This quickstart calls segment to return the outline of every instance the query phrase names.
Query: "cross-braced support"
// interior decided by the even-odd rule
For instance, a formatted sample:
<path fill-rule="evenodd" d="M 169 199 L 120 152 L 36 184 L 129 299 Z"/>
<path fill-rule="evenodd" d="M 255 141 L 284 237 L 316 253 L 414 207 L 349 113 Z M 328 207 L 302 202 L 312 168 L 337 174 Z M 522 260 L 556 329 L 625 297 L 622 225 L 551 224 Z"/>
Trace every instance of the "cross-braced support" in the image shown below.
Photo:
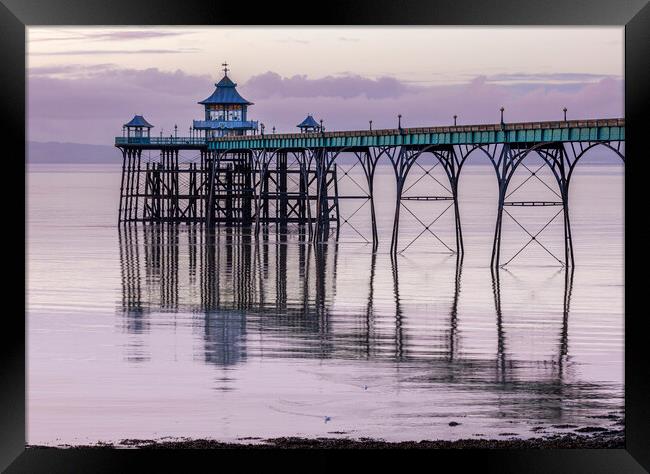
<path fill-rule="evenodd" d="M 209 182 L 206 190 L 208 194 L 206 198 L 207 207 L 206 212 L 206 223 L 208 228 L 214 227 L 215 215 L 215 192 L 217 176 L 220 165 L 221 158 L 223 153 L 216 151 L 209 157 L 208 166 Z"/>
<path fill-rule="evenodd" d="M 533 241 L 562 266 L 573 267 L 575 263 L 569 208 L 569 192 L 570 180 L 578 160 L 590 149 L 597 145 L 603 145 L 614 151 L 624 160 L 624 155 L 620 148 L 621 141 L 613 145 L 608 142 L 578 142 L 577 146 L 571 142 L 568 146 L 558 142 L 535 144 L 529 147 L 516 149 L 505 143 L 497 154 L 496 146 L 493 151 L 487 153 L 495 169 L 499 186 L 497 217 L 492 252 L 491 267 L 506 266 L 520 255 Z M 510 206 L 525 207 L 542 207 L 555 206 L 560 208 L 541 228 L 534 233 L 530 231 L 505 208 Z M 513 220 L 529 237 L 527 242 L 505 262 L 501 264 L 502 227 L 504 214 Z M 508 198 L 533 178 L 548 188 L 558 199 L 551 201 L 509 201 Z M 563 217 L 564 241 L 564 261 L 555 255 L 549 248 L 540 241 L 539 237 L 561 213 Z M 520 165 L 531 174 L 513 190 L 508 191 L 509 182 Z M 557 184 L 557 190 L 540 178 L 538 173 L 545 167 L 549 168 Z M 530 167 L 523 160 L 534 154 L 538 156 L 545 162 L 538 166 Z"/>
<path fill-rule="evenodd" d="M 303 220 L 300 225 L 306 224 L 308 227 L 308 236 L 310 240 L 313 236 L 313 224 L 311 204 L 311 194 L 310 190 L 316 178 L 315 173 L 309 173 L 312 167 L 313 155 L 305 150 L 301 150 L 293 153 L 296 161 L 298 163 L 300 172 L 300 208 L 299 212 Z"/>
<path fill-rule="evenodd" d="M 570 254 L 570 239 L 566 238 L 568 225 L 566 217 L 566 203 L 563 181 L 558 179 L 559 192 L 552 188 L 537 175 L 544 166 L 549 165 L 557 179 L 563 169 L 563 164 L 561 160 L 561 149 L 551 144 L 544 144 L 524 149 L 515 149 L 506 143 L 499 149 L 498 156 L 496 147 L 489 156 L 495 169 L 499 186 L 497 216 L 492 252 L 491 264 L 492 268 L 500 266 L 502 233 L 502 227 L 504 214 L 510 218 L 528 235 L 529 240 L 502 265 L 505 266 L 519 256 L 530 244 L 534 242 L 547 252 L 554 260 L 564 266 L 568 259 L 563 262 L 538 239 L 539 235 L 564 211 L 565 217 L 565 258 Z M 505 207 L 516 206 L 520 207 L 537 206 L 545 207 L 552 206 L 562 207 L 543 227 L 533 234 L 521 224 Z M 559 201 L 507 201 L 509 197 L 533 178 L 545 185 L 548 189 L 556 195 Z M 520 164 L 531 174 L 514 189 L 508 192 L 508 186 L 515 172 Z M 538 154 L 546 162 L 533 170 L 522 161 L 532 153 Z"/>
<path fill-rule="evenodd" d="M 380 157 L 386 152 L 386 148 L 376 148 L 372 147 L 362 151 L 355 151 L 354 154 L 363 170 L 366 179 L 367 191 L 367 200 L 363 202 L 369 202 L 370 208 L 372 236 L 373 251 L 376 251 L 378 247 L 378 236 L 376 214 L 374 196 L 374 179 L 377 163 Z M 355 184 L 363 191 L 363 189 L 355 180 Z M 347 222 L 352 216 L 345 220 Z M 356 213 L 360 208 L 353 212 Z"/>
<path fill-rule="evenodd" d="M 138 199 L 140 191 L 140 174 L 142 150 L 130 147 L 122 148 L 123 160 L 120 193 L 120 200 L 118 216 L 118 223 L 130 222 L 138 220 Z"/>
<path fill-rule="evenodd" d="M 377 250 L 378 240 L 374 195 L 374 176 L 377 163 L 379 158 L 383 152 L 379 149 L 367 147 L 360 149 L 343 149 L 334 155 L 333 160 L 342 152 L 350 151 L 357 159 L 352 166 L 347 167 L 334 163 L 336 180 L 334 201 L 338 203 L 336 216 L 337 222 L 337 240 L 339 237 L 341 228 L 346 225 L 351 229 L 366 243 L 372 242 L 351 221 L 368 203 L 370 208 L 371 226 L 371 237 L 373 245 L 373 251 Z M 354 191 L 350 193 L 339 193 L 339 185 L 345 180 L 354 185 Z M 351 172 L 358 166 L 362 169 L 365 179 L 365 188 Z M 353 211 L 345 215 L 340 210 L 340 203 L 346 201 L 353 203 Z"/>
<path fill-rule="evenodd" d="M 336 174 L 332 174 L 330 170 L 335 166 L 335 160 L 340 152 L 333 153 L 324 148 L 318 148 L 312 150 L 316 176 L 316 217 L 313 236 L 312 237 L 312 242 L 322 242 L 328 240 L 331 228 L 330 224 L 332 220 L 337 222 L 337 238 L 340 225 L 338 198 L 338 194 Z M 329 189 L 334 185 L 334 194 L 331 198 L 329 195 Z M 334 211 L 334 217 L 331 216 Z"/>
<path fill-rule="evenodd" d="M 300 234 L 304 233 L 304 226 L 308 226 L 308 234 L 311 240 L 316 240 L 313 225 L 318 223 L 318 212 L 315 220 L 310 201 L 315 201 L 317 210 L 323 212 L 320 221 L 326 221 L 321 230 L 328 225 L 330 220 L 335 220 L 337 216 L 326 219 L 333 211 L 337 212 L 336 199 L 336 188 L 331 196 L 328 190 L 333 185 L 336 174 L 336 166 L 333 159 L 328 157 L 329 170 L 326 165 L 319 168 L 315 161 L 318 154 L 309 149 L 273 149 L 271 150 L 250 150 L 252 159 L 251 168 L 253 177 L 252 181 L 254 236 L 258 237 L 263 225 L 266 233 L 269 224 L 274 223 L 278 232 L 285 233 L 289 224 L 296 224 L 301 228 Z M 323 179 L 320 198 L 318 195 L 319 178 Z M 319 199 L 324 201 L 319 208 Z M 330 233 L 325 230 L 325 236 Z M 329 205 L 331 200 L 334 205 Z"/>
<path fill-rule="evenodd" d="M 403 208 L 421 224 L 423 229 L 402 251 L 409 247 L 423 235 L 428 232 L 452 253 L 456 253 L 458 259 L 462 260 L 464 251 L 461 222 L 458 203 L 458 180 L 462 166 L 467 155 L 457 153 L 452 146 L 446 147 L 435 147 L 415 148 L 403 147 L 397 152 L 393 149 L 386 152 L 393 166 L 396 179 L 396 200 L 391 243 L 391 253 L 396 254 L 398 250 L 399 229 L 401 209 Z M 420 219 L 403 201 L 453 201 L 428 224 Z M 454 210 L 456 245 L 456 250 L 453 249 L 438 237 L 431 228 L 452 206 Z M 426 176 L 430 177 L 448 192 L 448 195 L 440 196 L 414 196 L 405 194 Z M 416 161 L 426 152 L 430 153 L 436 158 L 437 162 L 427 170 Z M 404 188 L 410 171 L 414 165 L 422 169 L 424 174 L 408 187 Z M 431 172 L 437 165 L 442 165 L 449 182 L 449 186 L 447 186 L 434 177 Z"/>
<path fill-rule="evenodd" d="M 255 222 L 254 233 L 256 237 L 259 236 L 262 207 L 264 196 L 267 192 L 266 188 L 268 184 L 267 175 L 270 161 L 274 153 L 267 152 L 267 150 L 261 150 L 258 152 L 253 154 L 254 175 L 253 180 L 255 199 L 255 208 L 254 212 L 255 216 Z"/>

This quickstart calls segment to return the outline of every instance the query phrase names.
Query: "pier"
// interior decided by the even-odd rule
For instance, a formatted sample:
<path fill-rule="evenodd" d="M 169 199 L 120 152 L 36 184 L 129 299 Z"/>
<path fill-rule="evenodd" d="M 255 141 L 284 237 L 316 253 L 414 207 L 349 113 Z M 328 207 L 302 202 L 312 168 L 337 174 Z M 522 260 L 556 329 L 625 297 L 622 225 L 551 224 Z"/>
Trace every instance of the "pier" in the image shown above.
<path fill-rule="evenodd" d="M 298 133 L 265 133 L 264 125 L 247 118 L 247 107 L 253 104 L 239 96 L 224 67 L 225 74 L 212 95 L 199 103 L 205 107 L 205 119 L 194 121 L 188 136 L 178 136 L 177 127 L 171 137 L 151 136 L 151 125 L 139 114 L 123 126 L 123 136 L 115 138 L 115 146 L 121 150 L 123 158 L 119 213 L 119 224 L 132 222 L 217 225 L 248 227 L 255 239 L 272 225 L 282 233 L 290 223 L 300 226 L 311 241 L 316 243 L 339 238 L 341 227 L 350 223 L 340 212 L 341 203 L 347 200 L 369 205 L 371 235 L 365 238 L 376 251 L 379 245 L 375 204 L 375 172 L 379 162 L 389 163 L 394 171 L 396 195 L 390 250 L 393 255 L 406 249 L 399 247 L 400 219 L 404 212 L 410 212 L 422 227 L 422 234 L 431 234 L 461 260 L 464 253 L 461 216 L 458 205 L 459 179 L 468 157 L 478 155 L 493 166 L 498 186 L 497 211 L 490 264 L 493 268 L 506 265 L 529 245 L 540 245 L 560 266 L 575 266 L 570 220 L 569 191 L 574 168 L 590 149 L 602 147 L 625 161 L 625 119 L 565 120 L 557 121 L 506 123 L 501 108 L 501 121 L 495 124 L 402 128 L 400 115 L 397 128 L 372 130 L 372 122 L 368 130 L 328 131 L 310 115 L 297 126 Z M 554 188 L 541 181 L 554 195 L 553 200 L 513 200 L 511 180 L 518 169 L 531 173 L 527 180 L 540 180 L 538 174 L 542 167 L 548 167 L 554 179 Z M 444 170 L 446 182 L 437 181 L 444 193 L 411 194 L 406 183 L 414 169 L 420 169 L 424 178 L 437 165 Z M 516 219 L 508 208 L 523 207 L 554 207 L 558 210 L 542 230 L 530 231 Z M 512 258 L 502 262 L 501 245 L 503 218 L 511 218 L 526 232 L 527 240 Z M 539 235 L 553 220 L 562 218 L 564 231 L 564 256 L 556 256 L 543 244 Z M 430 227 L 448 210 L 454 213 L 455 245 L 449 246 L 440 240 Z M 351 158 L 362 169 L 365 183 L 356 183 L 358 192 L 351 194 L 341 192 L 339 181 L 349 176 Z M 441 214 L 437 209 L 425 217 L 416 216 L 407 205 L 408 201 L 447 202 Z M 529 166 L 532 159 L 541 160 L 542 166 Z"/>

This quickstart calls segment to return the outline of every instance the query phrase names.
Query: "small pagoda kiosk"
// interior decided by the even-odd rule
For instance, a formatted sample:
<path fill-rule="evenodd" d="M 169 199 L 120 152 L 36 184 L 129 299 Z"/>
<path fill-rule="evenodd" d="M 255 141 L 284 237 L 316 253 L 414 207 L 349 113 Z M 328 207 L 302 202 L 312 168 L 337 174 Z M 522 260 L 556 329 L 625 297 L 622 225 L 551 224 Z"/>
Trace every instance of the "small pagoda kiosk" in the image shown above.
<path fill-rule="evenodd" d="M 258 122 L 247 120 L 247 107 L 254 104 L 241 96 L 236 89 L 237 84 L 232 81 L 227 75 L 228 71 L 227 63 L 223 63 L 224 76 L 219 82 L 215 84 L 216 88 L 212 95 L 198 103 L 205 107 L 205 120 L 193 120 L 194 129 L 204 131 L 205 138 L 217 137 L 231 135 L 245 135 L 257 129 Z"/>
<path fill-rule="evenodd" d="M 138 139 L 145 138 L 150 139 L 150 129 L 154 127 L 141 115 L 136 115 L 128 123 L 123 124 L 123 130 L 125 130 L 127 139 L 131 139 L 134 138 Z"/>
<path fill-rule="evenodd" d="M 301 133 L 315 132 L 319 130 L 319 125 L 310 113 L 301 123 L 297 125 Z"/>

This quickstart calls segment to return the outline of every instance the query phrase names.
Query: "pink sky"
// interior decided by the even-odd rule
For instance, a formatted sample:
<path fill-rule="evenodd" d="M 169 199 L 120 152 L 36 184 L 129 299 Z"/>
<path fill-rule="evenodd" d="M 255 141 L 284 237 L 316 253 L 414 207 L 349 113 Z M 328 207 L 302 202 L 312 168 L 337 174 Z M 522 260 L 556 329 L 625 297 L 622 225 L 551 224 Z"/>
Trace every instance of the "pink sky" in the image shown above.
<path fill-rule="evenodd" d="M 567 106 L 569 118 L 623 117 L 623 30 L 619 28 L 298 28 L 213 28 L 171 29 L 29 28 L 28 37 L 28 140 L 111 144 L 125 122 L 135 114 L 142 114 L 156 127 L 152 133 L 169 133 L 177 123 L 181 134 L 187 134 L 192 118 L 202 118 L 201 106 L 195 103 L 210 95 L 222 73 L 218 66 L 226 59 L 230 64 L 230 75 L 245 98 L 255 103 L 249 110 L 249 117 L 279 131 L 292 131 L 308 112 L 323 120 L 328 130 L 365 129 L 372 118 L 374 128 L 394 127 L 401 112 L 404 127 L 450 124 L 457 113 L 459 124 L 495 122 L 499 120 L 499 107 L 504 106 L 506 121 L 553 120 L 562 118 L 562 107 Z"/>

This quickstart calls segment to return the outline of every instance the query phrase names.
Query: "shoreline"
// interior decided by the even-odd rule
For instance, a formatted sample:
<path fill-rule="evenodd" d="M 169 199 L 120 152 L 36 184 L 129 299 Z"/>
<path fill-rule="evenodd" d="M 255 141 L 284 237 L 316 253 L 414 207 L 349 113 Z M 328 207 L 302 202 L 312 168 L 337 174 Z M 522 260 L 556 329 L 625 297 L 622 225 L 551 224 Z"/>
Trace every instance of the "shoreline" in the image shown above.
<path fill-rule="evenodd" d="M 539 438 L 519 439 L 462 439 L 451 441 L 433 440 L 391 442 L 380 439 L 362 438 L 329 438 L 321 437 L 315 438 L 285 437 L 265 439 L 259 438 L 239 438 L 242 443 L 216 441 L 218 440 L 181 438 L 170 440 L 124 439 L 116 443 L 99 443 L 86 445 L 63 445 L 57 446 L 35 445 L 27 445 L 25 449 L 414 449 L 587 449 L 616 449 L 625 447 L 624 429 L 610 430 L 605 429 L 585 434 L 557 434 Z M 246 440 L 256 441 L 246 444 Z"/>

